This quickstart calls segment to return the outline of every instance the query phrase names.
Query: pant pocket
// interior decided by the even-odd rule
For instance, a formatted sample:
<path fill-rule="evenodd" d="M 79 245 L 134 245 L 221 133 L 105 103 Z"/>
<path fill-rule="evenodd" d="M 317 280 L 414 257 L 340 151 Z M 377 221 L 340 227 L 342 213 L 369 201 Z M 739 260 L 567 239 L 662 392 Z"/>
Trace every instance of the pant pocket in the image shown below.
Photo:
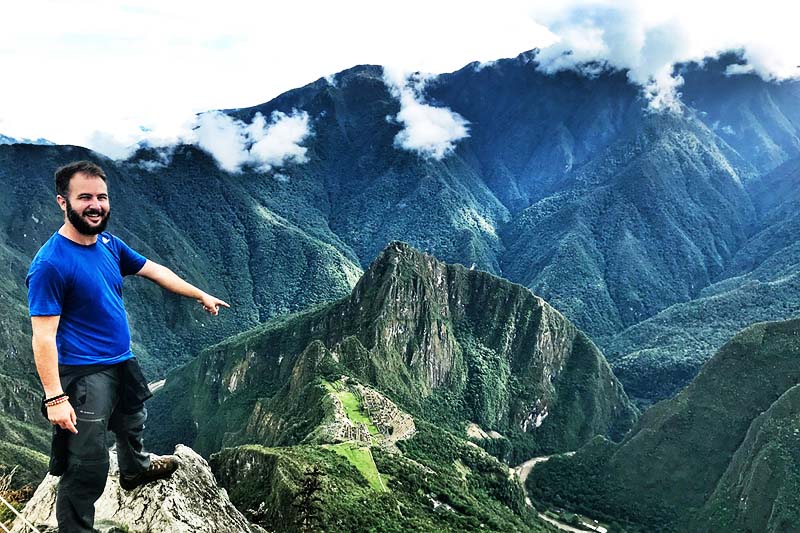
<path fill-rule="evenodd" d="M 70 440 L 68 445 L 70 466 L 73 462 L 81 464 L 96 463 L 100 464 L 108 462 L 108 448 L 107 429 L 109 420 L 117 391 L 117 381 L 112 371 L 102 371 L 84 376 L 75 381 L 72 387 L 74 391 L 74 398 L 71 402 L 77 419 L 76 426 L 78 433 L 70 435 Z"/>
<path fill-rule="evenodd" d="M 108 462 L 107 427 L 107 423 L 106 419 L 102 417 L 96 418 L 85 418 L 78 415 L 76 424 L 77 434 L 70 435 L 68 444 L 69 460 L 70 465 L 75 464 L 100 464 Z"/>

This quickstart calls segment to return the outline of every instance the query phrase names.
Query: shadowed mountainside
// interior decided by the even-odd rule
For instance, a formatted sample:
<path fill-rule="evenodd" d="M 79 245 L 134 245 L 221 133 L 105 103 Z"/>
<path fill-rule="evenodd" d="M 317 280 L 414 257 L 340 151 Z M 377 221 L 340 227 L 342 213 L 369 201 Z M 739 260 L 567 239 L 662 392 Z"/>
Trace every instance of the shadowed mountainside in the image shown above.
<path fill-rule="evenodd" d="M 798 506 L 798 465 L 795 451 L 798 438 L 796 401 L 800 374 L 800 320 L 755 324 L 736 335 L 709 360 L 692 383 L 673 398 L 659 403 L 646 411 L 620 445 L 597 439 L 570 458 L 555 458 L 534 471 L 528 479 L 529 490 L 538 500 L 573 506 L 591 514 L 629 521 L 645 531 L 656 525 L 682 531 L 720 531 L 725 530 L 784 531 L 792 529 Z"/>

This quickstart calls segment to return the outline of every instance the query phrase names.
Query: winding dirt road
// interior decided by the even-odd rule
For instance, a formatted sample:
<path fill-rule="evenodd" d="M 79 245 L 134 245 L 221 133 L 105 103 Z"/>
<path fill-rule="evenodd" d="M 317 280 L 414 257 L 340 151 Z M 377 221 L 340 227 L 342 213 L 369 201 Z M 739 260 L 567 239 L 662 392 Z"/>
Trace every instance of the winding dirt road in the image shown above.
<path fill-rule="evenodd" d="M 527 490 L 525 484 L 527 478 L 535 465 L 547 461 L 551 458 L 558 455 L 571 456 L 575 453 L 575 451 L 552 455 L 535 457 L 517 466 L 513 469 L 516 474 L 519 478 L 522 484 L 526 497 L 526 503 L 532 507 L 532 503 L 527 494 Z M 580 529 L 554 519 L 542 513 L 538 513 L 538 517 L 543 520 L 563 531 L 568 531 L 574 533 L 587 533 L 587 529 Z"/>
<path fill-rule="evenodd" d="M 550 455 L 548 456 L 543 456 L 535 457 L 515 467 L 514 470 L 520 479 L 524 486 L 526 480 L 529 474 L 535 465 L 539 463 L 545 462 L 555 455 Z M 568 452 L 562 455 L 573 456 L 574 452 Z"/>

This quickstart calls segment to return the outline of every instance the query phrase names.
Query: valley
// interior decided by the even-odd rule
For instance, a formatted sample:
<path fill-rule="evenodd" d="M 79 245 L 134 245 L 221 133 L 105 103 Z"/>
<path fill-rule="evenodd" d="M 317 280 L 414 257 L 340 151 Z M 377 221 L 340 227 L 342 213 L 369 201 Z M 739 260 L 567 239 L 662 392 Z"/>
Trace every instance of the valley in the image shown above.
<path fill-rule="evenodd" d="M 211 152 L 197 145 L 141 146 L 127 159 L 117 161 L 78 146 L 0 144 L 0 185 L 12 201 L 0 213 L 0 439 L 0 476 L 17 466 L 12 489 L 35 485 L 46 469 L 50 427 L 38 412 L 41 390 L 33 363 L 24 279 L 31 257 L 61 222 L 52 192 L 51 173 L 60 164 L 82 158 L 100 161 L 108 173 L 113 216 L 110 229 L 137 250 L 233 304 L 212 321 L 193 305 L 138 279 L 126 280 L 124 292 L 136 355 L 157 391 L 149 406 L 147 447 L 164 454 L 185 443 L 208 459 L 219 482 L 252 522 L 277 530 L 292 528 L 298 518 L 295 498 L 315 465 L 321 469 L 320 517 L 327 531 L 543 531 L 574 526 L 544 508 L 596 518 L 612 531 L 790 530 L 797 517 L 800 468 L 795 458 L 800 300 L 800 82 L 772 83 L 751 74 L 729 76 L 736 54 L 676 66 L 684 80 L 680 112 L 655 113 L 623 72 L 607 70 L 590 77 L 569 70 L 548 75 L 537 68 L 537 50 L 479 67 L 473 65 L 428 79 L 419 88 L 429 105 L 459 113 L 470 130 L 442 159 L 397 148 L 399 101 L 378 65 L 358 65 L 255 106 L 223 111 L 247 125 L 259 114 L 307 112 L 311 126 L 305 159 L 271 170 L 245 165 L 235 172 L 224 170 Z"/>

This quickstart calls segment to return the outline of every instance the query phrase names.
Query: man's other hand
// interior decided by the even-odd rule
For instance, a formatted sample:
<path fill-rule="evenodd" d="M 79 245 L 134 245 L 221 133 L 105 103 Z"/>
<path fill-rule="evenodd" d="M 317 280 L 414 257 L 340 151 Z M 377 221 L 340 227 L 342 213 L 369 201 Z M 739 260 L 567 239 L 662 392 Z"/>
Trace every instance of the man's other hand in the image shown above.
<path fill-rule="evenodd" d="M 78 432 L 75 426 L 77 420 L 76 415 L 72 406 L 69 402 L 63 402 L 47 408 L 48 419 L 52 423 L 77 435 Z"/>
<path fill-rule="evenodd" d="M 203 306 L 204 310 L 205 310 L 215 316 L 218 315 L 220 305 L 230 309 L 230 305 L 222 300 L 219 299 L 206 293 L 204 293 L 201 299 L 196 300 Z"/>

